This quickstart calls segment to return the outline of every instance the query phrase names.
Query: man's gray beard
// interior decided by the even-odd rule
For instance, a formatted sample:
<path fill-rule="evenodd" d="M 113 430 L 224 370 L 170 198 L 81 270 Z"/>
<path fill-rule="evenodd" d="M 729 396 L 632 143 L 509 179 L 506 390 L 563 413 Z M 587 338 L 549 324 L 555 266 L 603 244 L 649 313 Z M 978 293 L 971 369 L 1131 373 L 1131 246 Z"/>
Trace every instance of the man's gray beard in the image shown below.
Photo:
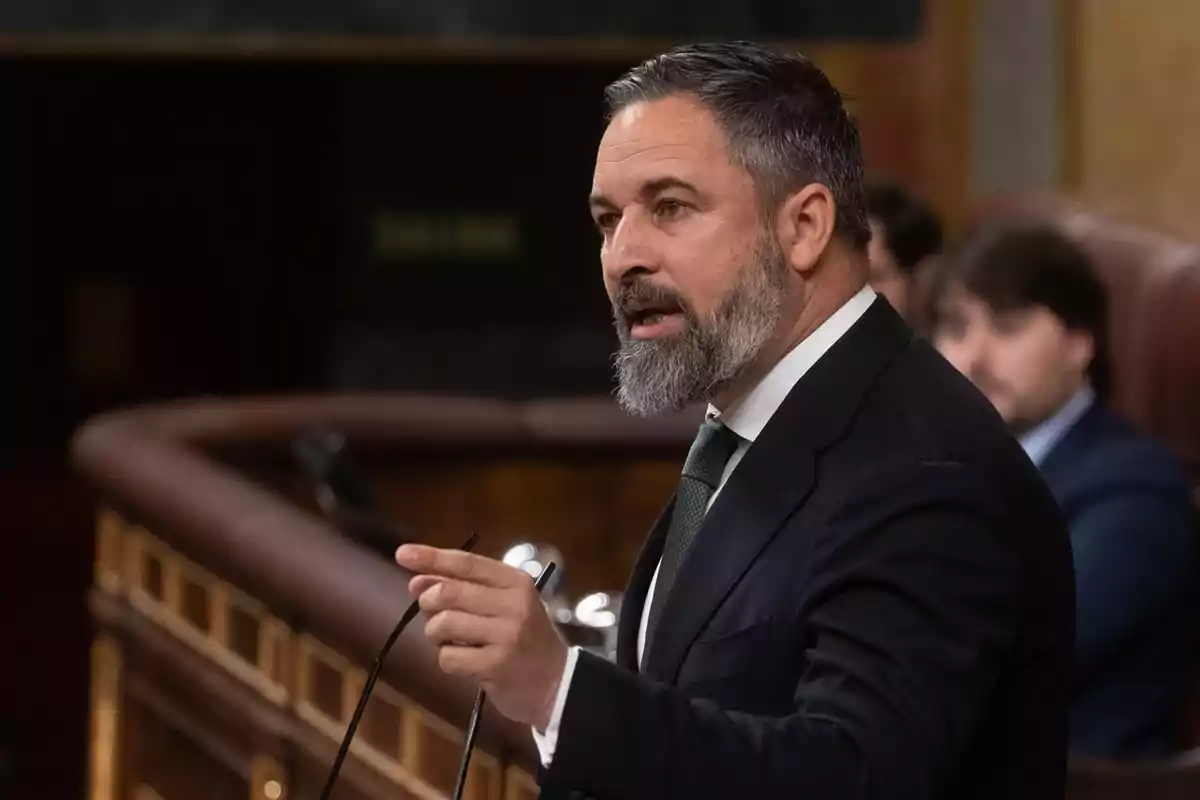
<path fill-rule="evenodd" d="M 752 263 L 743 270 L 741 280 L 708 320 L 701 321 L 685 308 L 685 332 L 650 340 L 632 340 L 618 312 L 616 325 L 621 345 L 614 359 L 618 381 L 617 400 L 628 413 L 646 416 L 681 410 L 691 403 L 709 400 L 744 374 L 776 331 L 779 320 L 786 266 L 782 255 L 772 243 L 759 248 Z"/>

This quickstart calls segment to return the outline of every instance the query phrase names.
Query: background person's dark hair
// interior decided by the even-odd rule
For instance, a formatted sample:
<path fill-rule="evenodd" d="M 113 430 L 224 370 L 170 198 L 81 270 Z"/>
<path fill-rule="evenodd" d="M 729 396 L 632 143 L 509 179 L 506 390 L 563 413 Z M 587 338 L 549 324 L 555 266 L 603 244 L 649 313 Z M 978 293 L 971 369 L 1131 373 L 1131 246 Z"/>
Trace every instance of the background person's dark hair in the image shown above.
<path fill-rule="evenodd" d="M 748 171 L 757 185 L 765 209 L 775 208 L 785 197 L 811 183 L 825 184 L 836 203 L 836 231 L 855 245 L 864 248 L 871 237 L 865 207 L 861 140 L 857 125 L 843 104 L 843 98 L 818 67 L 800 54 L 781 54 L 752 42 L 683 45 L 642 63 L 608 86 L 605 93 L 610 117 L 633 103 L 683 95 L 692 97 L 712 112 L 730 141 L 733 160 Z"/>
<path fill-rule="evenodd" d="M 918 264 L 927 257 L 940 252 L 943 242 L 943 230 L 938 217 L 927 203 L 900 185 L 892 182 L 880 181 L 869 184 L 866 189 L 866 206 L 869 219 L 874 220 L 882 227 L 887 250 L 891 252 L 901 270 L 907 275 L 911 275 Z"/>
<path fill-rule="evenodd" d="M 939 294 L 957 284 L 982 301 L 995 313 L 1043 306 L 1060 319 L 1067 329 L 1088 332 L 1094 340 L 1094 355 L 1088 370 L 1089 380 L 1098 397 L 1107 398 L 1111 384 L 1111 371 L 1108 340 L 1108 313 L 1107 290 L 1095 272 L 1089 257 L 1076 243 L 1055 228 L 1042 223 L 1022 221 L 1004 221 L 981 227 L 966 238 L 956 253 L 942 261 L 943 274 L 939 284 Z"/>

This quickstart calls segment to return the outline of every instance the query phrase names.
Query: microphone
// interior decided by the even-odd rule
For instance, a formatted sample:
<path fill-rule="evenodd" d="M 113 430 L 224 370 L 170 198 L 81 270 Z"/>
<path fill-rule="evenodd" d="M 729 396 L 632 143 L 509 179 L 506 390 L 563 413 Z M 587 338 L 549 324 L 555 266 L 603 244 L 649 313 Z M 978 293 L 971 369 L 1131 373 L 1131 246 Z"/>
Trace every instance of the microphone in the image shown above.
<path fill-rule="evenodd" d="M 327 515 L 334 516 L 339 510 L 346 509 L 360 513 L 377 513 L 381 511 L 380 505 L 366 480 L 348 457 L 345 436 L 335 431 L 315 426 L 300 432 L 292 439 L 291 448 L 294 457 L 314 485 L 318 503 Z"/>
<path fill-rule="evenodd" d="M 453 796 L 453 800 L 461 800 L 465 786 L 471 757 L 486 697 L 486 693 L 481 687 L 477 693 L 468 728 L 466 741 L 460 767 L 456 786 Z M 539 593 L 544 589 L 556 568 L 555 561 L 548 561 L 535 581 L 535 588 Z"/>
<path fill-rule="evenodd" d="M 345 759 L 387 655 L 400 635 L 420 611 L 418 600 L 414 598 L 388 637 L 379 653 L 365 682 L 358 702 L 320 795 L 320 800 L 329 800 Z M 461 800 L 486 697 L 486 693 L 481 687 L 477 693 L 468 728 L 467 736 L 453 800 Z M 535 588 L 540 593 L 556 570 L 556 563 L 550 560 L 535 580 Z M 478 544 L 478 535 L 473 533 L 459 549 L 469 552 Z"/>
<path fill-rule="evenodd" d="M 414 599 L 410 604 L 383 645 L 366 680 L 357 705 L 342 741 L 319 799 L 328 800 L 363 714 L 371 693 L 381 671 L 384 660 L 399 636 L 420 611 L 418 599 Z M 478 535 L 473 533 L 459 549 L 469 552 L 478 542 Z"/>
<path fill-rule="evenodd" d="M 399 545 L 417 540 L 409 530 L 398 526 L 388 519 L 370 485 L 348 456 L 345 437 L 341 434 L 324 428 L 311 428 L 296 435 L 291 442 L 292 454 L 312 485 L 319 506 L 329 520 L 344 534 L 389 559 Z"/>

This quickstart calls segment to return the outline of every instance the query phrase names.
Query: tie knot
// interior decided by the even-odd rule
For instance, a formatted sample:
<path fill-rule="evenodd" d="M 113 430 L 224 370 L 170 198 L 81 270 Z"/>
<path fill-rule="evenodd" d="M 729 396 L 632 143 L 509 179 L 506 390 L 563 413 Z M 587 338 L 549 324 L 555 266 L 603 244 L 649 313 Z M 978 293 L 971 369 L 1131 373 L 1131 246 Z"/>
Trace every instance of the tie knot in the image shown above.
<path fill-rule="evenodd" d="M 703 482 L 712 489 L 716 488 L 726 465 L 739 444 L 739 437 L 722 423 L 715 419 L 706 419 L 694 440 L 683 468 L 683 476 Z"/>

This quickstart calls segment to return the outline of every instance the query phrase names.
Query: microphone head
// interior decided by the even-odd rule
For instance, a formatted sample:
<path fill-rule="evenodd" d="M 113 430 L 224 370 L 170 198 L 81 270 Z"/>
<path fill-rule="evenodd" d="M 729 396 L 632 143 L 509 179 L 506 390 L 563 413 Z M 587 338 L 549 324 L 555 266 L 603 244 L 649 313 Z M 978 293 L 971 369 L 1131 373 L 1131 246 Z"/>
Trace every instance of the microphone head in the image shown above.
<path fill-rule="evenodd" d="M 295 434 L 290 444 L 293 455 L 314 486 L 319 506 L 326 515 L 333 516 L 336 510 L 343 507 L 359 512 L 377 512 L 381 509 L 369 485 L 347 457 L 347 440 L 344 434 L 321 427 L 312 427 Z"/>
<path fill-rule="evenodd" d="M 545 544 L 523 541 L 509 548 L 501 559 L 504 563 L 521 569 L 535 579 L 539 578 L 548 564 L 553 561 L 556 566 L 555 572 L 549 577 L 543 590 L 543 596 L 549 599 L 557 596 L 562 585 L 563 569 L 562 555 L 555 547 Z"/>

